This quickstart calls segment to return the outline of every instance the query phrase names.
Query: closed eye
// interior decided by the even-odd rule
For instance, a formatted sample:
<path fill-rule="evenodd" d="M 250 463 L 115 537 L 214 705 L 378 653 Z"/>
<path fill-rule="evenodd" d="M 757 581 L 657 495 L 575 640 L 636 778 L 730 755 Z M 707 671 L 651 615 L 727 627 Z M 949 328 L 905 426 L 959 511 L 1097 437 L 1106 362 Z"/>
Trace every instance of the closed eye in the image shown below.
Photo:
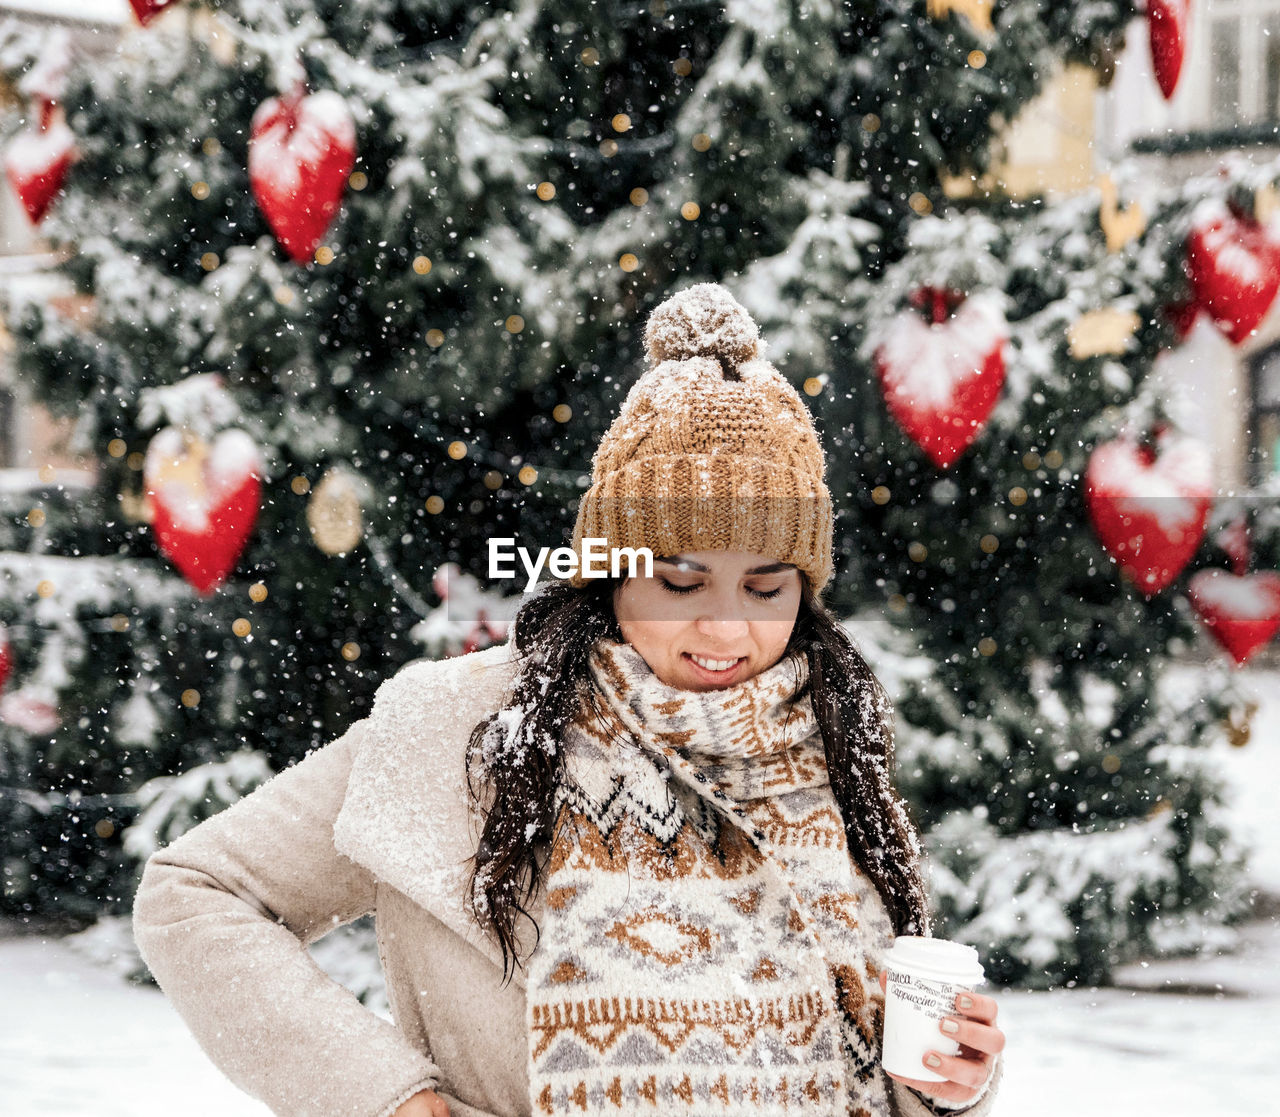
<path fill-rule="evenodd" d="M 660 582 L 667 591 L 677 595 L 686 595 L 702 588 L 702 584 L 695 584 L 687 586 L 678 586 L 669 582 L 664 578 L 659 578 Z M 759 599 L 766 600 L 775 598 L 782 593 L 782 586 L 769 591 L 760 591 L 748 587 L 747 592 Z"/>

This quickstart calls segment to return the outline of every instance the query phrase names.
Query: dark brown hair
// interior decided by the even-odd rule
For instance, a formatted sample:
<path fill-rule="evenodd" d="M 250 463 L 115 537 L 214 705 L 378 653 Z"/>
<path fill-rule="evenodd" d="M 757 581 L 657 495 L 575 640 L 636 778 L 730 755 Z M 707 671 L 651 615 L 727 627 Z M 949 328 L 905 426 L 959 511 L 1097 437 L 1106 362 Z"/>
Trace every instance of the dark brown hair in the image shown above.
<path fill-rule="evenodd" d="M 622 640 L 611 602 L 620 579 L 598 577 L 581 589 L 557 580 L 540 587 L 516 613 L 512 641 L 519 665 L 506 705 L 474 727 L 466 759 L 469 794 L 485 820 L 473 861 L 468 894 L 476 919 L 495 932 L 503 951 L 505 981 L 523 961 L 516 957 L 515 923 L 537 891 L 546 865 L 537 852 L 548 847 L 554 826 L 553 795 L 561 761 L 560 736 L 583 700 L 595 700 L 588 664 L 591 647 L 599 637 Z M 807 576 L 801 571 L 802 595 L 797 618 L 784 654 L 808 656 L 809 678 L 801 695 L 809 692 L 824 744 L 830 783 L 844 823 L 848 846 L 857 865 L 876 886 L 888 910 L 896 934 L 927 934 L 928 920 L 918 833 L 893 782 L 893 708 L 889 697 L 847 634 L 812 592 Z"/>

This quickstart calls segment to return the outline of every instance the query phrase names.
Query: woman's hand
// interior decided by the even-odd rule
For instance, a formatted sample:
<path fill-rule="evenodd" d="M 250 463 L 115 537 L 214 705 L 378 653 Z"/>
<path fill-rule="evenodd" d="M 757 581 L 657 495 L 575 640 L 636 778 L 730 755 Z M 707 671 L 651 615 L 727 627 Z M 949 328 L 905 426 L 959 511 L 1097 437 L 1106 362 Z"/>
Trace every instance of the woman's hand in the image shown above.
<path fill-rule="evenodd" d="M 398 1107 L 391 1117 L 450 1117 L 450 1113 L 447 1103 L 438 1095 L 432 1091 L 424 1089 L 413 1095 Z"/>
<path fill-rule="evenodd" d="M 931 1069 L 947 1078 L 946 1083 L 911 1079 L 886 1071 L 892 1078 L 920 1092 L 941 1100 L 958 1103 L 969 1102 L 976 1096 L 991 1074 L 993 1056 L 1002 1051 L 1005 1045 L 1005 1035 L 995 1024 L 998 1006 L 994 999 L 964 989 L 956 996 L 956 1012 L 939 1022 L 940 1034 L 958 1041 L 961 1052 L 955 1056 L 944 1055 L 937 1051 L 927 1051 L 924 1061 Z M 886 993 L 887 971 L 882 970 L 879 976 L 880 986 Z M 950 1022 L 956 1024 L 956 1031 L 947 1031 L 942 1027 Z M 963 998 L 971 1002 L 968 1007 L 961 1007 Z"/>

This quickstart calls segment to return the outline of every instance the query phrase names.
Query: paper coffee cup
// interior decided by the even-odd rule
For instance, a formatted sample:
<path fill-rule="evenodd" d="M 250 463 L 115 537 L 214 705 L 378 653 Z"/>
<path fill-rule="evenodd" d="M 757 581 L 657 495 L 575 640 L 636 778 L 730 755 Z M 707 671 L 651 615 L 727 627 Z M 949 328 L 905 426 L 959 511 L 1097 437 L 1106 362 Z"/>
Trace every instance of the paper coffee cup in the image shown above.
<path fill-rule="evenodd" d="M 984 972 L 975 948 L 957 942 L 917 936 L 898 936 L 883 960 L 887 972 L 881 1064 L 884 1069 L 906 1078 L 934 1082 L 948 1081 L 947 1077 L 927 1067 L 923 1061 L 926 1051 L 934 1050 L 946 1055 L 959 1055 L 959 1042 L 940 1031 L 939 1022 L 945 1016 L 955 1014 L 955 997 L 962 990 L 984 982 Z"/>

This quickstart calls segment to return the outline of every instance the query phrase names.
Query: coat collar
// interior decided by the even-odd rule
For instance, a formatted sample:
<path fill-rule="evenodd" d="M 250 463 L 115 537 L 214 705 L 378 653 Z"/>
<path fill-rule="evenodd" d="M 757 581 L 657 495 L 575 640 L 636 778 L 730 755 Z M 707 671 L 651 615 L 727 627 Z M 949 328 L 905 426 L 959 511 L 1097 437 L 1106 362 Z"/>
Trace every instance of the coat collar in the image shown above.
<path fill-rule="evenodd" d="M 468 864 L 479 838 L 479 819 L 469 807 L 465 773 L 465 755 L 472 727 L 501 706 L 517 671 L 511 642 L 441 661 L 418 661 L 404 667 L 379 687 L 352 765 L 344 800 L 334 825 L 334 847 L 372 872 L 378 880 L 394 887 L 501 966 L 501 951 L 495 937 L 478 926 L 465 901 Z M 533 943 L 529 920 L 519 919 L 516 931 L 522 958 Z M 518 967 L 512 981 L 523 988 L 524 974 Z"/>

